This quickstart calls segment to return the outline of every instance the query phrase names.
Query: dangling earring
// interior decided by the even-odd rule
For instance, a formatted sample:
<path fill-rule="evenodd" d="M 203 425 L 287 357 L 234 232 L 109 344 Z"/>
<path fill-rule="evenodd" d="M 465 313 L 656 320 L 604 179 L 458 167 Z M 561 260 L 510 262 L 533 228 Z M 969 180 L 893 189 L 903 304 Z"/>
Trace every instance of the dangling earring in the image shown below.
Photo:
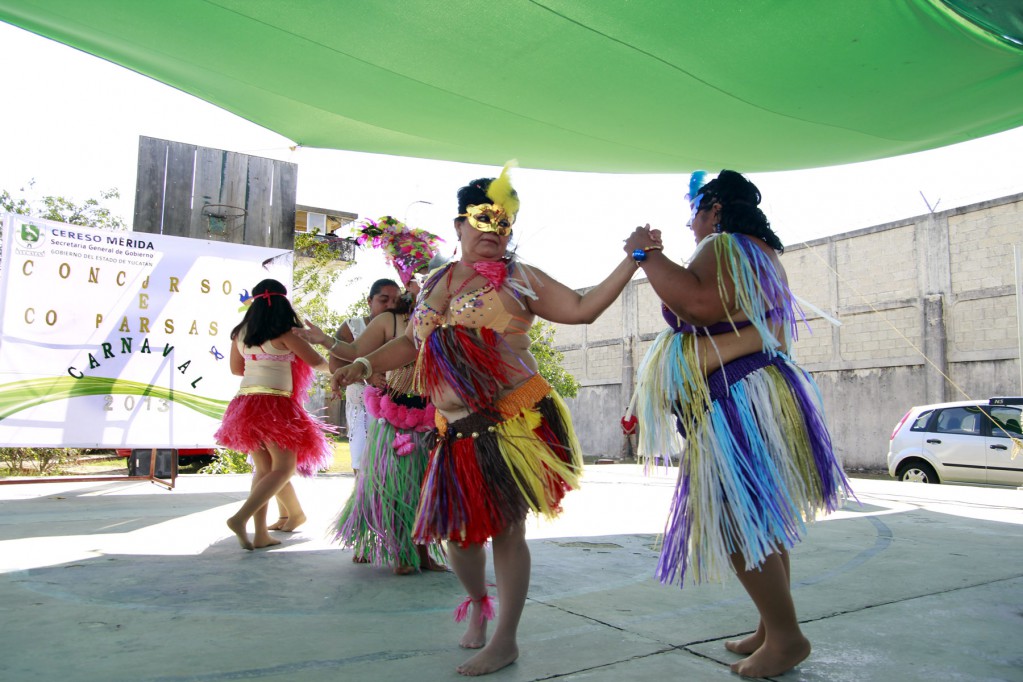
<path fill-rule="evenodd" d="M 715 224 L 714 228 L 714 232 L 716 233 L 720 233 L 723 231 L 720 222 Z"/>

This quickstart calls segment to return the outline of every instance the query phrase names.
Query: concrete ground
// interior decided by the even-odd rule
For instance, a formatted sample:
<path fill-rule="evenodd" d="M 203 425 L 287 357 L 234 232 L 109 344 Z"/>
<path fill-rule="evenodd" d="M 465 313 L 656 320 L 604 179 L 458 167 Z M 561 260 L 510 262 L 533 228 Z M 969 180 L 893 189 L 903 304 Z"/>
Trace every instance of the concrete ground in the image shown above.
<path fill-rule="evenodd" d="M 295 481 L 310 521 L 276 548 L 245 553 L 223 523 L 247 494 L 248 476 L 181 476 L 173 492 L 141 481 L 0 485 L 0 680 L 119 680 L 171 682 L 369 680 L 459 680 L 453 668 L 469 655 L 456 645 L 463 628 L 451 620 L 451 611 L 464 596 L 453 574 L 429 573 L 398 578 L 385 568 L 352 564 L 350 554 L 327 541 L 325 529 L 353 486 L 352 477 Z M 1023 680 L 1023 490 L 853 480 L 860 502 L 815 525 L 793 553 L 794 594 L 804 630 L 815 648 L 809 659 L 778 679 L 816 681 Z M 653 579 L 657 542 L 673 487 L 673 476 L 662 472 L 646 478 L 635 465 L 588 466 L 583 488 L 567 496 L 564 515 L 554 523 L 531 522 L 529 534 L 534 573 L 520 632 L 520 661 L 490 677 L 495 680 L 730 680 L 728 664 L 739 658 L 723 649 L 722 641 L 753 630 L 755 611 L 734 577 L 723 585 L 664 587 Z"/>

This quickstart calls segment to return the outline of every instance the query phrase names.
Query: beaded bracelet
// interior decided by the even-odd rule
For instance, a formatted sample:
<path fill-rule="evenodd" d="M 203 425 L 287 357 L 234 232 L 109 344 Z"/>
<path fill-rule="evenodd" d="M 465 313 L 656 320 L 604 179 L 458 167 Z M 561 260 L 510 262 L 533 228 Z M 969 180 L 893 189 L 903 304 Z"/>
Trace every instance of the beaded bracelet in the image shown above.
<path fill-rule="evenodd" d="M 373 375 L 373 371 L 372 366 L 369 360 L 365 357 L 356 357 L 352 364 L 359 364 L 363 366 L 364 370 L 364 376 L 361 378 L 367 378 Z"/>
<path fill-rule="evenodd" d="M 632 258 L 636 261 L 637 265 L 646 260 L 649 251 L 663 250 L 663 246 L 655 244 L 647 247 L 635 249 L 632 253 Z"/>

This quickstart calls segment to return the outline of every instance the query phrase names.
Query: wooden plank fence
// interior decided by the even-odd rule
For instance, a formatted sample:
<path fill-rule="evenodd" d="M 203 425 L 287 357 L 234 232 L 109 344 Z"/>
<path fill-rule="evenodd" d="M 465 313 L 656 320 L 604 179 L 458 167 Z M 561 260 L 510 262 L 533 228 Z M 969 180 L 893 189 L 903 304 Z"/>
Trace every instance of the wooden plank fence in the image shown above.
<path fill-rule="evenodd" d="M 140 136 L 134 222 L 133 229 L 137 231 L 293 250 L 296 206 L 297 164 L 155 138 Z"/>

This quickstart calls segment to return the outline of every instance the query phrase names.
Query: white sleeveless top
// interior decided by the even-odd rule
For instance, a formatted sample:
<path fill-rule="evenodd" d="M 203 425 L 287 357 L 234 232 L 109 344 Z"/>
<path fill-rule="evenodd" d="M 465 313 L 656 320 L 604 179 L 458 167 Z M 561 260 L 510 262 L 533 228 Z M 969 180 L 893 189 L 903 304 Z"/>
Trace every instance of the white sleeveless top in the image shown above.
<path fill-rule="evenodd" d="M 346 401 L 348 404 L 362 408 L 362 399 L 366 384 L 360 381 L 348 385 L 345 391 Z M 356 339 L 366 330 L 367 324 L 363 316 L 347 318 L 344 322 L 349 328 L 353 336 L 353 340 Z M 335 338 L 341 338 L 338 334 Z"/>
<path fill-rule="evenodd" d="M 365 319 L 361 316 L 357 317 L 349 318 L 344 321 L 344 324 L 347 324 L 353 336 L 353 339 L 358 338 L 365 330 L 367 326 Z"/>

